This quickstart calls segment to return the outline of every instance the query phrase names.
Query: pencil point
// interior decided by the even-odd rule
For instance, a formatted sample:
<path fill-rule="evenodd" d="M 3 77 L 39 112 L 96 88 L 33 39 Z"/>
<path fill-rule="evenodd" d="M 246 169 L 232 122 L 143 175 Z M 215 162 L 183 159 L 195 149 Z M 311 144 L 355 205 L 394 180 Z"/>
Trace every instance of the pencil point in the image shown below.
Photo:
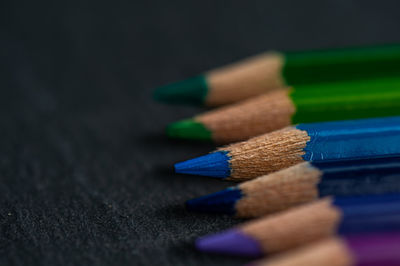
<path fill-rule="evenodd" d="M 230 214 L 232 215 L 236 213 L 235 206 L 236 202 L 242 197 L 242 193 L 240 189 L 236 187 L 231 187 L 224 190 L 204 196 L 187 201 L 186 204 L 187 209 L 191 211 L 206 212 L 210 212 Z"/>
<path fill-rule="evenodd" d="M 167 128 L 167 135 L 172 138 L 192 139 L 199 140 L 212 140 L 211 131 L 206 128 L 203 124 L 192 119 L 187 119 L 170 124 Z"/>
<path fill-rule="evenodd" d="M 233 229 L 224 232 L 209 236 L 207 236 L 197 239 L 195 244 L 197 249 L 204 252 L 221 253 L 223 254 L 234 255 L 253 257 L 260 257 L 263 253 L 258 243 L 253 239 L 237 230 Z"/>
<path fill-rule="evenodd" d="M 229 163 L 230 157 L 228 156 L 226 151 L 218 151 L 199 157 L 189 160 L 175 164 L 175 172 L 177 173 L 198 175 L 214 177 L 219 178 L 226 178 L 230 176 L 230 167 Z"/>
<path fill-rule="evenodd" d="M 200 75 L 192 78 L 157 88 L 154 93 L 154 99 L 164 102 L 169 103 L 177 104 L 181 103 L 186 104 L 203 104 L 208 90 L 206 81 L 204 75 Z"/>

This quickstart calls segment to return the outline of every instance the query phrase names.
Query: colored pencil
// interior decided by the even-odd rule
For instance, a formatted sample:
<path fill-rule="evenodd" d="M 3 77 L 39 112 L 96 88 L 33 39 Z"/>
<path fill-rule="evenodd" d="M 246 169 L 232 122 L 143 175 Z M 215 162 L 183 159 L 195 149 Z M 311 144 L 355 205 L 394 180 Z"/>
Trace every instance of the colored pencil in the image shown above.
<path fill-rule="evenodd" d="M 381 118 L 304 124 L 289 127 L 253 138 L 247 141 L 229 145 L 221 148 L 210 154 L 175 164 L 175 172 L 180 173 L 210 176 L 222 179 L 241 180 L 247 180 L 285 168 L 304 161 L 313 161 L 317 162 L 328 160 L 361 159 L 365 158 L 400 154 L 400 117 Z"/>
<path fill-rule="evenodd" d="M 328 238 L 306 246 L 274 257 L 270 259 L 266 259 L 247 264 L 247 266 L 337 266 L 354 266 L 358 265 L 369 266 L 391 266 L 400 265 L 400 232 L 391 232 L 389 233 L 379 233 L 360 235 Z"/>
<path fill-rule="evenodd" d="M 325 84 L 296 86 L 286 90 L 277 90 L 225 107 L 210 111 L 192 118 L 170 124 L 167 128 L 167 133 L 169 137 L 201 140 L 210 140 L 220 143 L 228 143 L 247 139 L 261 134 L 280 129 L 293 124 L 302 123 L 388 116 L 400 115 L 400 78 L 380 79 L 331 83 Z"/>
<path fill-rule="evenodd" d="M 347 80 L 366 79 L 364 78 L 398 76 L 400 72 L 400 45 L 383 45 L 372 47 L 347 48 L 328 50 L 293 52 L 286 53 L 272 52 L 266 53 L 222 68 L 213 70 L 193 78 L 158 88 L 153 96 L 158 100 L 170 103 L 181 103 L 200 104 L 210 106 L 216 106 L 235 102 L 264 93 L 273 89 L 294 85 L 299 85 Z"/>
<path fill-rule="evenodd" d="M 381 195 L 335 198 L 326 198 L 246 223 L 238 227 L 215 234 L 199 238 L 195 244 L 198 250 L 208 252 L 242 256 L 256 257 L 286 250 L 317 240 L 336 235 L 346 235 L 373 232 L 393 231 L 400 230 L 400 194 Z"/>
<path fill-rule="evenodd" d="M 331 195 L 337 196 L 360 195 L 391 193 L 400 193 L 400 186 L 396 185 L 400 177 L 400 155 L 392 157 L 372 158 L 361 160 L 332 161 L 315 163 L 305 162 L 296 165 L 240 184 L 236 186 L 208 195 L 187 201 L 186 205 L 189 210 L 195 211 L 221 213 L 233 215 L 240 218 L 256 217 L 287 209 L 294 206 L 312 201 L 320 197 Z"/>

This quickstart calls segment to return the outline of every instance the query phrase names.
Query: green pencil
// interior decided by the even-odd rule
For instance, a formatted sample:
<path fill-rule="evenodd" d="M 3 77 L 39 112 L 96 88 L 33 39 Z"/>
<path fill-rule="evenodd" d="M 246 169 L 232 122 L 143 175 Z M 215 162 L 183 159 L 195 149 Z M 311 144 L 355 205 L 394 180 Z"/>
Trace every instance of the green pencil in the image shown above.
<path fill-rule="evenodd" d="M 382 45 L 382 46 L 313 51 L 278 53 L 280 52 L 270 52 L 256 56 L 234 64 L 210 71 L 190 79 L 168 85 L 157 89 L 154 96 L 158 100 L 170 103 L 183 103 L 213 106 L 228 104 L 267 92 L 273 89 L 289 86 L 294 86 L 327 82 L 362 79 L 374 77 L 378 78 L 400 75 L 400 45 Z"/>

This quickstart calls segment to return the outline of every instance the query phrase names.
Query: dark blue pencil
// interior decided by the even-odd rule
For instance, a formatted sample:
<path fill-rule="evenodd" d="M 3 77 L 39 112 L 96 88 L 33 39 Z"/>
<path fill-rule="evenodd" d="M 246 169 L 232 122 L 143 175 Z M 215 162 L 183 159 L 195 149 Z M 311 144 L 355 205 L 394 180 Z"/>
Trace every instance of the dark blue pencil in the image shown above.
<path fill-rule="evenodd" d="M 305 161 L 311 161 L 315 162 L 335 160 L 354 159 L 359 159 L 397 154 L 400 154 L 400 117 L 390 117 L 386 118 L 353 120 L 346 121 L 302 124 L 293 127 L 289 127 L 251 139 L 247 141 L 234 144 L 224 147 L 210 154 L 180 163 L 175 164 L 176 173 L 192 174 L 210 176 L 223 179 L 246 180 L 270 173 L 296 164 Z"/>
<path fill-rule="evenodd" d="M 187 201 L 186 205 L 189 210 L 230 214 L 241 218 L 256 217 L 270 213 L 283 210 L 296 205 L 312 201 L 320 197 L 331 195 L 339 196 L 352 195 L 378 194 L 400 192 L 400 154 L 392 157 L 381 157 L 356 160 L 313 162 L 304 162 L 288 168 L 254 179 L 212 194 Z"/>

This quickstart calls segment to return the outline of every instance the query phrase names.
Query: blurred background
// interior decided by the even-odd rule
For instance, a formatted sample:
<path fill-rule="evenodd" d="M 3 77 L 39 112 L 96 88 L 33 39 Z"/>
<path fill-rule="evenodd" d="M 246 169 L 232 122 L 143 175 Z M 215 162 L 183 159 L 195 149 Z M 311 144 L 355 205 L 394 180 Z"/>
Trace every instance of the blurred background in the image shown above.
<path fill-rule="evenodd" d="M 0 265 L 240 265 L 248 260 L 203 254 L 195 251 L 192 244 L 196 237 L 228 228 L 239 222 L 232 217 L 190 213 L 184 210 L 184 200 L 222 189 L 231 183 L 206 178 L 171 174 L 172 164 L 211 151 L 214 147 L 210 144 L 194 143 L 168 140 L 164 135 L 164 127 L 170 122 L 197 114 L 201 108 L 163 105 L 152 101 L 153 87 L 192 76 L 209 69 L 270 49 L 293 50 L 379 44 L 400 42 L 400 3 L 396 1 L 335 0 L 329 1 L 182 1 L 36 1 L 2 0 L 0 6 Z"/>

